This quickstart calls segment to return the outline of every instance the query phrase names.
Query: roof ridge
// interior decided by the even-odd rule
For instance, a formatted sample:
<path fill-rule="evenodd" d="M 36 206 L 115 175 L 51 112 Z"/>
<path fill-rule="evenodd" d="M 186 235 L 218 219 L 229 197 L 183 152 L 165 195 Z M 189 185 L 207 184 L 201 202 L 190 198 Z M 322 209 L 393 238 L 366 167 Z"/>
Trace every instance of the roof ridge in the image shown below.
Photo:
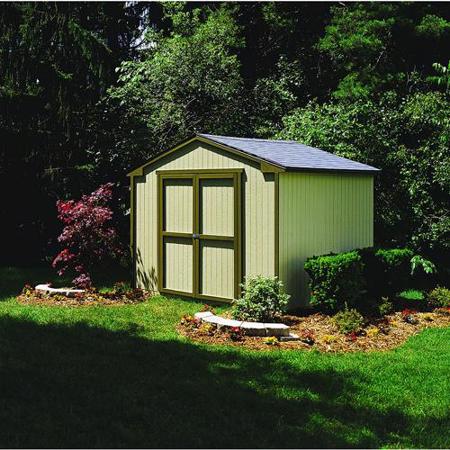
<path fill-rule="evenodd" d="M 203 133 L 198 133 L 199 136 L 206 136 L 212 138 L 216 137 L 217 138 L 222 138 L 240 140 L 258 141 L 269 142 L 287 143 L 290 144 L 301 144 L 298 142 L 294 140 L 271 139 L 255 138 L 243 137 L 233 136 L 215 135 Z"/>

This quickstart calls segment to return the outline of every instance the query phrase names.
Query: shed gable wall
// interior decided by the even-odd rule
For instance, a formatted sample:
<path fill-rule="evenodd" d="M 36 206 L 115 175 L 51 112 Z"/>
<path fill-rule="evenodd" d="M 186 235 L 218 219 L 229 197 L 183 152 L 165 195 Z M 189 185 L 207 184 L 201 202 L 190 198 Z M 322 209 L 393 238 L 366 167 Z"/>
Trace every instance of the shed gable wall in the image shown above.
<path fill-rule="evenodd" d="M 243 275 L 274 275 L 275 271 L 275 184 L 274 175 L 262 173 L 258 164 L 228 153 L 206 143 L 192 142 L 179 150 L 160 159 L 153 164 L 145 167 L 143 176 L 133 177 L 135 185 L 135 217 L 134 234 L 136 263 L 135 268 L 135 278 L 137 286 L 157 290 L 157 255 L 158 237 L 157 228 L 158 224 L 157 191 L 157 170 L 193 170 L 243 168 L 242 183 L 243 211 L 242 222 Z"/>
<path fill-rule="evenodd" d="M 308 257 L 335 252 L 341 252 L 373 245 L 373 176 L 356 174 L 294 173 L 281 173 L 279 179 L 279 275 L 285 284 L 286 290 L 291 296 L 291 306 L 307 305 L 309 298 L 308 277 L 303 268 L 304 262 Z"/>

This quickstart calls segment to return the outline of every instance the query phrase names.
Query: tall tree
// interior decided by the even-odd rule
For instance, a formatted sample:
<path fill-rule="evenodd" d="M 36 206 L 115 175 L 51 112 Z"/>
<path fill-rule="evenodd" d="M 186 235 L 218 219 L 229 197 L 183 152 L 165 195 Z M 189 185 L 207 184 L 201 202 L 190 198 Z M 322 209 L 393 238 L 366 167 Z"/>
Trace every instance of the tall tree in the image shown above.
<path fill-rule="evenodd" d="M 446 3 L 399 3 L 374 2 L 372 3 L 342 3 L 332 7 L 332 19 L 318 45 L 318 49 L 328 56 L 339 81 L 334 92 L 335 97 L 352 99 L 381 93 L 393 88 L 400 94 L 406 94 L 419 86 L 432 71 L 432 63 L 436 62 L 448 62 L 448 50 L 450 43 L 450 11 Z"/>
<path fill-rule="evenodd" d="M 114 70 L 121 60 L 130 56 L 130 47 L 138 31 L 139 17 L 122 3 L 4 3 L 0 9 L 0 136 L 2 144 L 0 152 L 0 190 L 7 193 L 11 186 L 19 186 L 13 197 L 7 196 L 0 206 L 2 216 L 11 217 L 9 229 L 1 236 L 8 236 L 2 247 L 2 255 L 9 258 L 30 256 L 38 251 L 46 236 L 56 197 L 81 190 L 87 162 L 86 147 L 90 138 L 86 133 L 89 121 L 90 111 L 116 77 Z"/>
<path fill-rule="evenodd" d="M 103 144 L 92 149 L 98 164 L 110 166 L 110 161 L 114 162 L 116 170 L 120 171 L 149 157 L 194 132 L 209 132 L 219 134 L 245 134 L 245 109 L 244 94 L 239 62 L 234 50 L 244 44 L 239 35 L 239 29 L 233 18 L 233 7 L 225 6 L 217 9 L 205 8 L 186 9 L 184 4 L 166 4 L 164 19 L 171 21 L 171 30 L 168 34 L 160 30 L 149 29 L 146 36 L 146 45 L 138 59 L 124 62 L 118 70 L 119 78 L 117 85 L 110 88 L 103 109 L 112 120 L 119 118 L 115 128 L 107 131 L 107 135 L 98 134 Z"/>

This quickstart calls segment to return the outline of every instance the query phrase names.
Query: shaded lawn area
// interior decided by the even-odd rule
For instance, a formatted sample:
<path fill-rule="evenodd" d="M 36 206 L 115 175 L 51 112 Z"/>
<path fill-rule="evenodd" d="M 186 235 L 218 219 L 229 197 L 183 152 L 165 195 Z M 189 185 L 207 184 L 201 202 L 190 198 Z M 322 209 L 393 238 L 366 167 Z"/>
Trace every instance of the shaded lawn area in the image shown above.
<path fill-rule="evenodd" d="M 49 279 L 49 272 L 0 269 L 0 392 L 0 447 L 393 447 L 449 447 L 450 379 L 450 329 L 431 329 L 420 334 L 395 351 L 384 353 L 333 355 L 302 351 L 278 352 L 251 352 L 228 347 L 209 347 L 191 343 L 176 334 L 175 325 L 183 314 L 199 311 L 199 303 L 157 297 L 138 305 L 81 308 L 25 306 L 8 297 L 27 281 L 35 282 Z"/>

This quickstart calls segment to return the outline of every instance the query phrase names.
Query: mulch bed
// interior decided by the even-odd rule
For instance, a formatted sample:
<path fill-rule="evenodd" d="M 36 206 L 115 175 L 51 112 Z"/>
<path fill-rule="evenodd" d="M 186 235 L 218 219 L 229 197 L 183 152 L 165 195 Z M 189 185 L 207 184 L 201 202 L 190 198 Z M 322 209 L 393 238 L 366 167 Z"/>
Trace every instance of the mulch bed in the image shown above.
<path fill-rule="evenodd" d="M 50 306 L 73 307 L 84 307 L 97 305 L 108 306 L 116 306 L 140 303 L 148 299 L 151 293 L 140 289 L 131 289 L 121 292 L 99 292 L 95 291 L 79 294 L 73 297 L 68 297 L 64 295 L 51 295 L 39 293 L 32 289 L 25 287 L 22 292 L 17 298 L 18 302 L 24 304 Z"/>
<path fill-rule="evenodd" d="M 177 328 L 182 335 L 194 341 L 209 344 L 219 344 L 237 346 L 257 350 L 317 350 L 321 352 L 353 352 L 360 351 L 364 352 L 389 350 L 402 344 L 411 336 L 417 334 L 425 328 L 441 328 L 450 326 L 450 312 L 447 308 L 427 313 L 414 313 L 413 317 L 417 320 L 417 324 L 411 324 L 404 321 L 400 312 L 391 314 L 381 319 L 371 319 L 357 335 L 345 335 L 339 332 L 329 316 L 318 313 L 303 317 L 291 316 L 284 316 L 281 321 L 290 326 L 290 332 L 299 335 L 303 340 L 283 342 L 274 339 L 246 336 L 240 336 L 212 327 L 198 326 L 191 323 L 180 323 Z"/>

